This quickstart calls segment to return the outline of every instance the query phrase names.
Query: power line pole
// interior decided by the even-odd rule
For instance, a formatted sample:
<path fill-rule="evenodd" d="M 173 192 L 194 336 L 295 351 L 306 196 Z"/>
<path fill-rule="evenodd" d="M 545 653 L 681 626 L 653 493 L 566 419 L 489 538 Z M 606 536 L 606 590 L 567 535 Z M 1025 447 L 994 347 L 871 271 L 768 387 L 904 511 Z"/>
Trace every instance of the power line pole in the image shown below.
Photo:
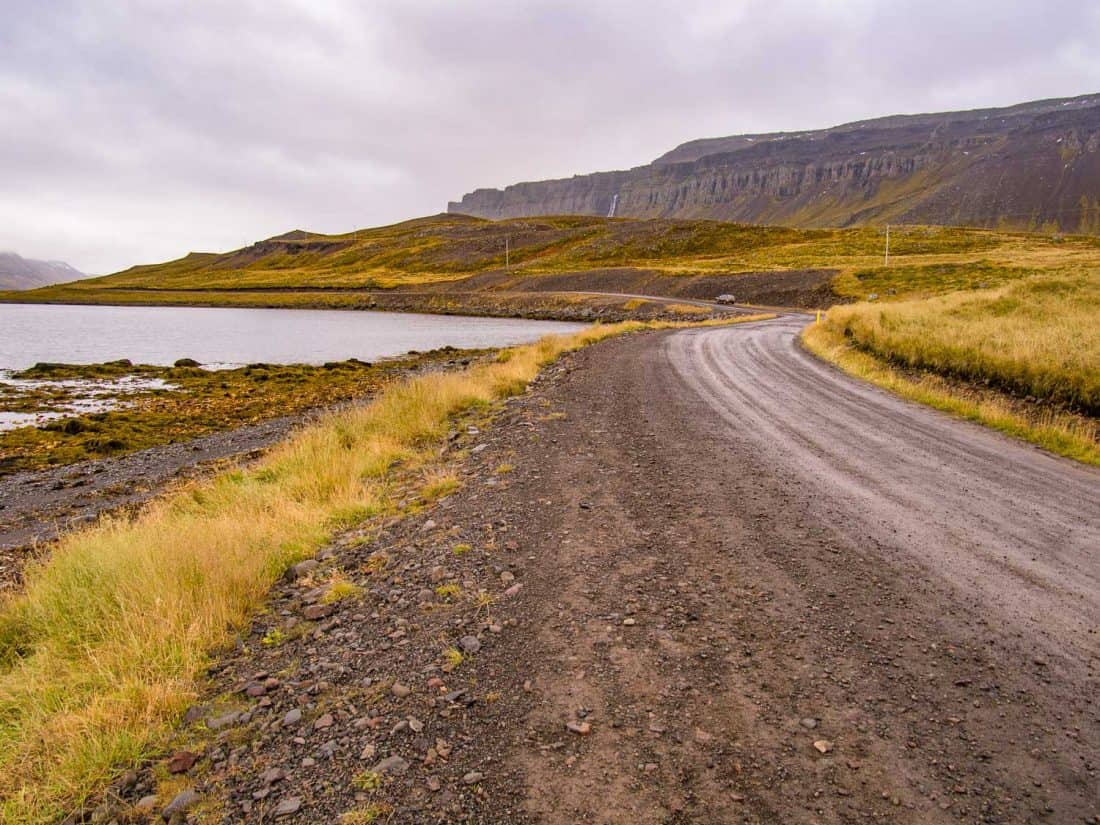
<path fill-rule="evenodd" d="M 506 255 L 506 269 L 510 268 L 510 236 L 506 235 L 505 239 Z"/>
<path fill-rule="evenodd" d="M 884 265 L 887 266 L 889 265 L 889 255 L 890 233 L 890 226 L 888 223 L 886 226 L 885 255 Z"/>

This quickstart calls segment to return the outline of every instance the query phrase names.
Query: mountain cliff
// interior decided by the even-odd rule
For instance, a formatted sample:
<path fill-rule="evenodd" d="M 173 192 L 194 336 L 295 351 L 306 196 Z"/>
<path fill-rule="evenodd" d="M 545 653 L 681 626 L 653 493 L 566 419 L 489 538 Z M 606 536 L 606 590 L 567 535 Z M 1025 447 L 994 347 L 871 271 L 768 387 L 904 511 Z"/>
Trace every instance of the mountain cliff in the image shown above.
<path fill-rule="evenodd" d="M 808 132 L 757 134 L 698 140 L 683 144 L 643 167 L 475 191 L 448 205 L 448 211 L 493 219 L 559 214 L 641 217 L 700 218 L 809 227 L 842 226 L 873 223 L 942 224 L 1100 233 L 1100 93 L 1073 98 L 1032 102 L 1006 108 L 932 114 L 891 116 Z"/>
<path fill-rule="evenodd" d="M 78 280 L 87 276 L 67 264 L 59 261 L 41 261 L 24 258 L 13 252 L 0 251 L 0 290 L 23 290 Z"/>

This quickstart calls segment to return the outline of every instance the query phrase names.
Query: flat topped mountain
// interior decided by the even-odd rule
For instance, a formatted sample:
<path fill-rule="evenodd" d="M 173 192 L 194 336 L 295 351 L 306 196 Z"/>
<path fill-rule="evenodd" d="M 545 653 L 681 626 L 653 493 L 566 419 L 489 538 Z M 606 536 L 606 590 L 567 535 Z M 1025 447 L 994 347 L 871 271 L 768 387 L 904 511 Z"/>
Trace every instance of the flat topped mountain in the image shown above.
<path fill-rule="evenodd" d="M 0 290 L 24 290 L 73 281 L 86 277 L 83 273 L 66 263 L 58 261 L 43 261 L 24 258 L 14 252 L 0 251 Z"/>
<path fill-rule="evenodd" d="M 475 191 L 448 205 L 448 211 L 493 219 L 558 214 L 640 217 L 700 218 L 809 227 L 840 226 L 874 223 L 947 224 L 1019 229 L 1100 233 L 1100 93 L 1073 98 L 1038 101 L 1004 108 L 944 113 L 890 116 L 813 131 L 730 136 L 687 142 L 643 167 Z"/>

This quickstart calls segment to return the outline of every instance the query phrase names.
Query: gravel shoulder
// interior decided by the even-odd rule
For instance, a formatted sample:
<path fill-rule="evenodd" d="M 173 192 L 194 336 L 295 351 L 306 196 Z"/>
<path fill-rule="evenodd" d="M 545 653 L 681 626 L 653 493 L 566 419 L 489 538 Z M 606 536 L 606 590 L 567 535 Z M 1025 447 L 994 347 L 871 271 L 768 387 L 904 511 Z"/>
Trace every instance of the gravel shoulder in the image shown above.
<path fill-rule="evenodd" d="M 757 324 L 627 337 L 574 353 L 546 371 L 529 394 L 505 404 L 493 423 L 456 432 L 448 450 L 462 478 L 458 491 L 417 514 L 348 533 L 276 589 L 269 610 L 216 666 L 177 743 L 194 793 L 180 805 L 213 808 L 226 822 L 436 822 L 547 823 L 1100 822 L 1100 636 L 1100 474 L 857 383 L 799 350 L 796 337 L 804 319 L 789 317 Z M 120 798 L 159 812 L 170 799 L 163 762 L 115 787 Z M 338 601 L 327 595 L 341 578 L 362 588 Z"/>

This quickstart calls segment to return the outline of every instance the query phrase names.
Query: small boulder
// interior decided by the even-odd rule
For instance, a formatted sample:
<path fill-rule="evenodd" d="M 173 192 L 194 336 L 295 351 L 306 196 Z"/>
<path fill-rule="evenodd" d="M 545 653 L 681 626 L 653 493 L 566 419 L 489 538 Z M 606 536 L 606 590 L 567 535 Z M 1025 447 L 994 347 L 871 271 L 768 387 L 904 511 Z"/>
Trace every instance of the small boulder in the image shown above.
<path fill-rule="evenodd" d="M 184 814 L 201 800 L 200 795 L 192 789 L 185 789 L 176 795 L 172 800 L 162 811 L 161 815 L 163 820 L 167 822 L 178 816 L 182 816 Z"/>
<path fill-rule="evenodd" d="M 373 769 L 374 773 L 384 774 L 388 773 L 393 774 L 403 774 L 407 772 L 409 764 L 406 760 L 399 756 L 393 755 L 376 764 Z"/>
<path fill-rule="evenodd" d="M 334 612 L 334 607 L 330 604 L 312 604 L 305 608 L 302 613 L 304 619 L 311 621 L 315 621 L 326 618 Z"/>
<path fill-rule="evenodd" d="M 307 559 L 293 565 L 287 569 L 285 576 L 287 580 L 292 581 L 302 578 L 321 565 L 316 559 Z"/>
<path fill-rule="evenodd" d="M 186 750 L 182 750 L 173 754 L 168 761 L 166 766 L 169 774 L 183 774 L 188 772 L 193 766 L 198 759 L 198 754 Z"/>
<path fill-rule="evenodd" d="M 149 794 L 142 797 L 134 806 L 137 811 L 148 813 L 153 811 L 156 805 L 158 798 L 155 794 Z"/>
<path fill-rule="evenodd" d="M 289 797 L 280 801 L 273 811 L 273 815 L 277 818 L 285 817 L 296 813 L 301 807 L 302 802 L 300 797 Z"/>

